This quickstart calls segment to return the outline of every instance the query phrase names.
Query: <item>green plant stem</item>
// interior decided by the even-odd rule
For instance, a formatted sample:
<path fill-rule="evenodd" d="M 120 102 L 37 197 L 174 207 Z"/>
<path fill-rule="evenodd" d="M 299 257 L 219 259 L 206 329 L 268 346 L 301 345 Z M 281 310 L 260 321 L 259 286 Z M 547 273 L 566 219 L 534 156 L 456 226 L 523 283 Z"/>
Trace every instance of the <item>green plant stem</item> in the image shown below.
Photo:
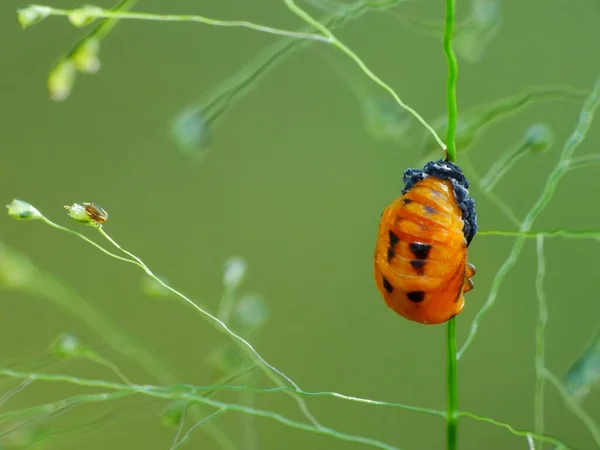
<path fill-rule="evenodd" d="M 457 351 L 456 338 L 456 319 L 454 318 L 447 323 L 447 392 L 448 390 L 446 423 L 447 425 L 447 450 L 456 450 L 457 446 L 458 406 L 457 371 L 457 360 L 456 355 Z"/>
<path fill-rule="evenodd" d="M 452 48 L 452 40 L 455 21 L 455 0 L 446 0 L 446 10 L 445 27 L 443 39 L 443 46 L 448 65 L 447 90 L 447 102 L 448 114 L 446 147 L 446 161 L 456 162 L 456 146 L 455 139 L 457 124 L 457 108 L 456 89 L 458 68 L 457 61 Z M 456 318 L 451 318 L 447 324 L 447 413 L 446 417 L 447 433 L 447 450 L 457 450 L 458 416 L 457 359 L 456 328 Z"/>
<path fill-rule="evenodd" d="M 455 163 L 456 157 L 456 153 L 455 138 L 457 122 L 457 106 L 456 93 L 457 71 L 458 73 L 457 61 L 452 48 L 452 38 L 455 20 L 455 0 L 446 0 L 446 15 L 445 28 L 443 40 L 443 44 L 444 52 L 446 56 L 448 64 L 447 93 L 448 118 L 447 137 L 446 141 L 447 149 L 447 160 Z"/>

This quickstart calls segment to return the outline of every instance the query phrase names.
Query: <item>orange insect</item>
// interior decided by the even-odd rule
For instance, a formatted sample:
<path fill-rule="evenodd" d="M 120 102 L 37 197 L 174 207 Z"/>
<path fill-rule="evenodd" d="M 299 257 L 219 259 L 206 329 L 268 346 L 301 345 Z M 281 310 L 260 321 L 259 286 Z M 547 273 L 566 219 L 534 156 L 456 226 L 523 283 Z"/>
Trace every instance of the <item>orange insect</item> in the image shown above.
<path fill-rule="evenodd" d="M 404 172 L 403 178 L 405 186 L 400 197 L 385 209 L 381 218 L 374 258 L 374 275 L 377 286 L 387 305 L 397 313 L 410 320 L 426 324 L 439 324 L 449 320 L 461 312 L 464 306 L 463 294 L 473 288 L 471 277 L 475 275 L 475 267 L 467 262 L 467 249 L 477 230 L 475 204 L 468 192 L 468 182 L 457 164 L 442 160 L 428 162 L 423 169 L 409 169 Z"/>

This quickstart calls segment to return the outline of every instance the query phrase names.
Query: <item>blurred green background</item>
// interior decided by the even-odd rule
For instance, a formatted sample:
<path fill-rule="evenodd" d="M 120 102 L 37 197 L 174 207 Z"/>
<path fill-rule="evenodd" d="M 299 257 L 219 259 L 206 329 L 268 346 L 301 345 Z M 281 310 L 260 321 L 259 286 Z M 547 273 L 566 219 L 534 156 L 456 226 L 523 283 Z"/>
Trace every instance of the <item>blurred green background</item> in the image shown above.
<path fill-rule="evenodd" d="M 100 240 L 100 235 L 69 220 L 61 206 L 82 201 L 97 201 L 111 215 L 105 230 L 176 287 L 215 312 L 223 291 L 223 264 L 231 255 L 245 258 L 249 272 L 239 292 L 261 294 L 270 308 L 270 319 L 254 343 L 262 355 L 308 391 L 326 391 L 445 410 L 445 326 L 423 326 L 402 319 L 386 307 L 372 281 L 372 258 L 381 210 L 400 193 L 404 168 L 420 166 L 424 160 L 418 144 L 424 130 L 413 122 L 409 144 L 375 139 L 366 130 L 359 99 L 328 62 L 335 60 L 353 80 L 374 95 L 387 96 L 335 49 L 317 43 L 295 53 L 231 108 L 213 131 L 208 155 L 199 163 L 180 151 L 168 135 L 171 121 L 187 104 L 207 94 L 279 37 L 239 28 L 222 29 L 199 24 L 122 21 L 101 45 L 102 70 L 96 75 L 78 75 L 73 92 L 65 102 L 50 101 L 45 83 L 50 66 L 87 32 L 56 16 L 24 31 L 17 24 L 15 10 L 26 2 L 5 0 L 0 5 L 0 188 L 6 204 L 16 197 L 30 202 L 52 219 Z M 178 382 L 202 385 L 214 381 L 207 360 L 215 349 L 229 341 L 179 301 L 146 297 L 140 288 L 141 270 L 108 258 L 80 240 L 35 222 L 18 222 L 0 214 L 0 240 L 10 249 L 26 254 L 37 267 L 65 283 L 165 363 Z M 502 3 L 502 24 L 478 62 L 459 57 L 458 112 L 512 95 L 528 87 L 563 83 L 589 91 L 598 75 L 595 43 L 600 37 L 598 2 L 533 1 Z M 533 430 L 535 326 L 537 319 L 535 242 L 530 240 L 499 292 L 496 304 L 483 320 L 475 340 L 459 364 L 460 409 L 508 422 L 518 429 Z M 445 114 L 446 65 L 440 39 L 416 34 L 390 14 L 372 12 L 335 32 L 429 122 Z M 111 348 L 79 318 L 31 293 L 6 289 L 0 291 L 0 359 L 6 367 L 21 359 L 40 370 L 115 381 L 112 372 L 86 361 L 44 366 L 47 346 L 60 333 L 69 331 L 114 363 L 135 383 L 161 383 Z M 588 340 L 599 320 L 600 305 L 597 287 L 598 243 L 557 238 L 546 241 L 549 322 L 546 332 L 547 366 L 561 377 Z M 547 153 L 524 157 L 494 189 L 521 219 L 539 196 L 565 142 L 576 123 L 582 102 L 557 101 L 534 104 L 486 129 L 469 156 L 480 175 L 535 122 L 548 122 L 557 138 Z M 66 429 L 43 449 L 169 449 L 176 430 L 161 426 L 160 413 L 167 403 L 133 398 L 75 407 L 61 415 L 36 417 L 36 425 Z M 445 448 L 445 421 L 391 408 L 363 405 L 336 399 L 307 399 L 311 411 L 326 425 L 348 433 L 372 437 L 402 449 L 429 450 Z M 534 230 L 599 228 L 597 166 L 567 174 Z M 159 13 L 196 14 L 225 19 L 244 19 L 292 30 L 303 25 L 281 2 L 226 0 L 214 2 L 142 0 L 136 10 Z M 458 320 L 459 346 L 489 293 L 491 282 L 512 246 L 513 238 L 478 235 L 469 249 L 470 259 L 478 268 L 475 285 Z M 252 420 L 259 449 L 358 449 L 362 446 L 300 431 L 266 419 Z M 595 449 L 593 438 L 550 386 L 547 390 L 546 431 L 577 449 Z M 460 419 L 460 449 L 526 449 L 526 440 L 487 424 Z M 0 413 L 91 391 L 67 384 L 35 382 L 0 406 Z M 514 226 L 473 186 L 481 230 L 514 230 Z M 303 420 L 294 402 L 283 394 L 258 394 L 253 405 Z M 396 13 L 439 20 L 444 16 L 443 2 L 420 1 L 398 5 Z M 238 448 L 246 449 L 244 415 L 229 412 L 214 422 L 233 436 Z M 593 154 L 600 144 L 600 126 L 596 122 L 577 154 Z M 201 429 L 184 448 L 219 448 Z M 93 433 L 78 432 L 75 424 L 110 412 Z M 592 392 L 583 405 L 592 418 L 600 417 L 599 394 Z M 458 18 L 468 15 L 470 2 L 458 2 Z M 54 1 L 52 7 L 73 7 L 78 3 Z M 214 397 L 239 402 L 238 396 L 225 393 Z M 4 393 L 17 383 L 1 380 Z"/>

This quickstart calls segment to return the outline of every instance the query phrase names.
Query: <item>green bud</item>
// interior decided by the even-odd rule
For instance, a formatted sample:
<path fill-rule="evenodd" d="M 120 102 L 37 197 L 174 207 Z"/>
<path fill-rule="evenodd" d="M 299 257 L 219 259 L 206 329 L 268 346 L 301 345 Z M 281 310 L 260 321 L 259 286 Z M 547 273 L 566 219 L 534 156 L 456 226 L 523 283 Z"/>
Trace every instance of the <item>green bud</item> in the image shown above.
<path fill-rule="evenodd" d="M 45 6 L 31 5 L 30 6 L 23 8 L 17 10 L 17 19 L 22 28 L 26 28 L 39 22 L 49 16 L 51 11 L 51 8 Z"/>
<path fill-rule="evenodd" d="M 165 297 L 171 294 L 171 292 L 155 279 L 145 274 L 141 280 L 141 284 L 142 290 L 147 296 L 152 297 Z M 167 283 L 167 280 L 162 277 L 158 277 L 164 282 Z"/>
<path fill-rule="evenodd" d="M 103 9 L 92 5 L 87 5 L 76 9 L 71 12 L 68 16 L 69 21 L 76 27 L 84 27 L 92 23 L 99 15 L 103 13 Z"/>
<path fill-rule="evenodd" d="M 63 333 L 55 339 L 55 341 L 51 344 L 50 349 L 51 355 L 55 358 L 60 360 L 65 359 L 78 358 L 83 356 L 86 350 L 80 342 L 77 337 L 69 333 Z"/>
<path fill-rule="evenodd" d="M 223 280 L 225 287 L 232 290 L 236 289 L 243 280 L 244 277 L 247 270 L 247 263 L 243 258 L 239 257 L 233 257 L 228 259 L 225 263 L 224 279 Z"/>
<path fill-rule="evenodd" d="M 98 39 L 87 39 L 79 44 L 76 48 L 71 57 L 71 59 L 76 69 L 82 72 L 89 73 L 95 73 L 99 71 L 101 64 L 98 56 L 100 47 Z"/>
<path fill-rule="evenodd" d="M 57 63 L 50 72 L 48 78 L 47 82 L 50 98 L 56 101 L 62 101 L 68 98 L 74 85 L 75 79 L 75 68 L 73 62 L 68 59 L 63 59 Z"/>
<path fill-rule="evenodd" d="M 476 26 L 481 29 L 492 29 L 499 26 L 501 21 L 501 15 L 500 2 L 497 0 L 473 0 L 471 16 Z"/>
<path fill-rule="evenodd" d="M 525 146 L 533 153 L 541 153 L 550 148 L 553 142 L 553 133 L 551 128 L 547 124 L 541 123 L 536 123 L 527 129 L 524 136 Z"/>
<path fill-rule="evenodd" d="M 243 366 L 245 360 L 239 349 L 231 346 L 223 346 L 214 350 L 207 358 L 208 365 L 212 368 L 213 372 L 217 378 L 239 371 Z"/>
<path fill-rule="evenodd" d="M 35 275 L 37 269 L 31 261 L 25 255 L 8 249 L 0 244 L 0 286 L 4 286 L 10 289 L 19 289 L 30 285 Z"/>
<path fill-rule="evenodd" d="M 365 99 L 363 106 L 363 112 L 364 118 L 368 132 L 376 139 L 389 139 L 401 142 L 406 142 L 408 138 L 407 134 L 411 127 L 413 122 L 412 117 L 407 111 L 392 98 L 384 97 L 385 98 L 378 97 L 372 98 L 370 97 Z"/>
<path fill-rule="evenodd" d="M 7 206 L 8 214 L 13 218 L 19 220 L 35 220 L 40 219 L 44 216 L 34 207 L 30 204 L 26 202 L 19 200 L 15 199 Z"/>
<path fill-rule="evenodd" d="M 173 139 L 182 153 L 201 159 L 205 154 L 208 145 L 210 141 L 210 131 L 206 120 L 201 110 L 189 108 L 180 113 L 172 122 L 170 132 Z"/>
<path fill-rule="evenodd" d="M 246 335 L 250 334 L 264 325 L 268 319 L 270 311 L 267 305 L 263 298 L 257 295 L 250 294 L 242 297 L 237 303 L 233 312 L 233 317 L 234 323 L 233 328 L 241 334 Z"/>
<path fill-rule="evenodd" d="M 187 405 L 185 401 L 180 400 L 176 400 L 169 404 L 166 409 L 162 412 L 161 416 L 162 422 L 165 427 L 172 427 L 180 425 L 185 416 Z"/>

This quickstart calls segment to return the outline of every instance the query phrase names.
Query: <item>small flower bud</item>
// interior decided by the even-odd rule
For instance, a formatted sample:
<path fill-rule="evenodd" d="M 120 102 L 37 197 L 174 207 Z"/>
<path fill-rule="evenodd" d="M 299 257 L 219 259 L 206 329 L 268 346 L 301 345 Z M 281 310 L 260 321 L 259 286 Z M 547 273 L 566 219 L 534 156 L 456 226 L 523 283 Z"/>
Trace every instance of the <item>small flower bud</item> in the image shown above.
<path fill-rule="evenodd" d="M 67 210 L 70 217 L 76 221 L 88 225 L 98 227 L 100 226 L 108 220 L 108 214 L 98 205 L 91 202 L 84 202 L 82 203 L 75 203 L 70 206 L 67 205 L 63 207 Z"/>
<path fill-rule="evenodd" d="M 166 409 L 162 412 L 161 417 L 163 425 L 167 427 L 172 427 L 180 425 L 185 415 L 186 410 L 187 406 L 186 402 L 181 400 L 177 400 L 169 404 Z"/>
<path fill-rule="evenodd" d="M 39 219 L 43 217 L 41 213 L 34 207 L 30 204 L 26 202 L 20 200 L 14 199 L 7 207 L 9 216 L 15 219 L 20 220 L 34 220 Z"/>
<path fill-rule="evenodd" d="M 242 281 L 245 275 L 247 269 L 247 265 L 246 261 L 242 258 L 238 257 L 232 257 L 225 262 L 224 280 L 224 284 L 226 288 L 233 290 L 237 288 Z"/>
<path fill-rule="evenodd" d="M 237 348 L 230 346 L 223 346 L 217 348 L 210 353 L 207 358 L 207 362 L 213 373 L 217 378 L 240 371 L 246 361 L 245 357 L 240 352 Z"/>
<path fill-rule="evenodd" d="M 32 262 L 25 255 L 11 250 L 0 244 L 0 286 L 12 289 L 20 289 L 29 286 L 32 282 L 36 274 L 36 268 Z"/>
<path fill-rule="evenodd" d="M 200 160 L 206 155 L 207 147 L 210 142 L 210 133 L 209 124 L 205 118 L 203 112 L 197 109 L 189 108 L 180 113 L 173 121 L 171 125 L 170 133 L 180 152 L 190 157 Z"/>
<path fill-rule="evenodd" d="M 546 124 L 542 123 L 538 123 L 531 126 L 526 130 L 524 138 L 526 147 L 533 153 L 541 153 L 549 149 L 553 142 L 553 133 L 551 128 Z"/>
<path fill-rule="evenodd" d="M 86 350 L 80 342 L 77 337 L 69 333 L 63 333 L 51 344 L 50 351 L 53 357 L 59 360 L 82 357 Z"/>
<path fill-rule="evenodd" d="M 74 85 L 75 79 L 75 68 L 72 62 L 68 59 L 63 59 L 56 64 L 50 72 L 48 78 L 47 82 L 50 98 L 56 101 L 64 101 L 70 94 Z"/>
<path fill-rule="evenodd" d="M 99 71 L 101 64 L 98 56 L 100 47 L 98 39 L 86 39 L 77 46 L 71 57 L 71 59 L 76 69 L 82 72 L 89 73 L 95 73 Z"/>
<path fill-rule="evenodd" d="M 363 107 L 363 115 L 368 133 L 376 139 L 388 139 L 395 140 L 402 143 L 406 143 L 408 139 L 408 133 L 413 123 L 413 118 L 408 112 L 393 99 L 385 97 L 369 97 L 364 100 Z"/>
<path fill-rule="evenodd" d="M 96 20 L 97 16 L 103 12 L 102 8 L 90 5 L 87 5 L 76 9 L 71 12 L 68 16 L 69 21 L 76 27 L 82 27 L 86 26 L 90 24 L 95 20 Z"/>
<path fill-rule="evenodd" d="M 39 22 L 49 16 L 51 11 L 51 8 L 45 6 L 31 5 L 30 6 L 23 8 L 17 10 L 17 19 L 22 28 L 26 28 Z"/>
<path fill-rule="evenodd" d="M 143 291 L 147 296 L 152 297 L 165 297 L 171 294 L 171 292 L 155 279 L 152 277 L 145 274 L 141 281 L 141 286 Z M 167 280 L 162 277 L 159 277 L 161 280 L 167 284 Z"/>
<path fill-rule="evenodd" d="M 253 332 L 265 324 L 269 316 L 269 310 L 267 304 L 260 296 L 250 294 L 242 297 L 236 304 L 233 314 L 234 324 L 233 328 L 241 334 L 245 336 Z"/>

